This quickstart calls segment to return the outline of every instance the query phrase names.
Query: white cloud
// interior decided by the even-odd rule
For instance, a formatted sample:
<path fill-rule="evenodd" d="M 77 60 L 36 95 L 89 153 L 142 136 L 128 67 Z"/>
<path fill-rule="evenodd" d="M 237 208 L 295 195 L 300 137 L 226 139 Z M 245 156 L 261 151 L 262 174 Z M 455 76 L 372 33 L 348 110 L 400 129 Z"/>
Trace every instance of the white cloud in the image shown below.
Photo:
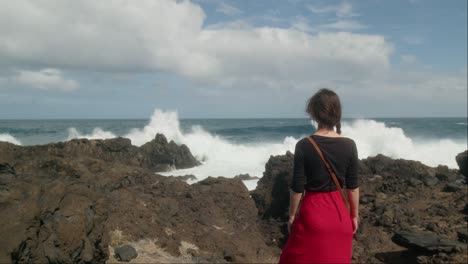
<path fill-rule="evenodd" d="M 308 10 L 316 14 L 333 14 L 340 18 L 347 18 L 357 16 L 359 15 L 353 11 L 353 6 L 348 2 L 345 2 L 345 1 L 338 5 L 307 5 Z"/>
<path fill-rule="evenodd" d="M 394 70 L 390 62 L 394 47 L 384 36 L 376 34 L 360 34 L 348 32 L 322 32 L 328 27 L 311 28 L 304 19 L 298 19 L 296 24 L 289 28 L 253 26 L 241 20 L 231 23 L 220 23 L 211 27 L 204 26 L 206 15 L 200 6 L 189 1 L 153 0 L 142 0 L 129 2 L 124 0 L 104 1 L 86 0 L 78 1 L 46 0 L 38 1 L 16 0 L 2 2 L 0 13 L 0 64 L 22 68 L 29 66 L 49 67 L 53 65 L 61 69 L 84 69 L 89 71 L 152 72 L 170 72 L 198 82 L 214 84 L 210 87 L 234 87 L 238 89 L 264 88 L 309 90 L 321 86 L 341 86 L 349 88 L 349 93 L 378 94 L 394 91 L 404 94 L 409 90 L 422 92 L 435 86 L 458 87 L 458 96 L 466 92 L 466 74 L 458 76 L 432 75 L 429 83 L 423 78 L 425 71 L 411 74 Z M 69 90 L 78 87 L 78 83 L 64 77 L 60 70 L 34 72 L 21 71 L 17 79 L 41 89 L 65 87 Z M 343 30 L 361 29 L 363 25 L 348 19 L 357 15 L 349 3 L 345 2 L 338 6 L 308 7 L 315 13 L 329 13 L 339 18 L 335 24 L 329 24 L 328 28 Z"/>
<path fill-rule="evenodd" d="M 383 36 L 340 32 L 310 34 L 293 28 L 257 27 L 246 25 L 239 27 L 224 26 L 215 28 L 203 27 L 206 15 L 200 6 L 188 1 L 152 0 L 133 1 L 130 6 L 125 0 L 106 1 L 82 0 L 65 4 L 60 0 L 29 1 L 25 0 L 4 1 L 0 14 L 0 57 L 12 62 L 45 65 L 56 65 L 62 68 L 83 68 L 89 70 L 150 71 L 171 72 L 203 82 L 212 82 L 220 84 L 247 83 L 263 84 L 267 86 L 287 82 L 302 82 L 327 78 L 334 73 L 341 73 L 346 76 L 353 75 L 364 78 L 370 72 L 385 70 L 389 67 L 389 58 L 393 47 Z M 339 14 L 349 13 L 344 5 Z"/>
<path fill-rule="evenodd" d="M 320 25 L 321 27 L 339 30 L 355 30 L 364 29 L 368 27 L 356 21 L 350 20 L 339 20 L 333 23 Z"/>
<path fill-rule="evenodd" d="M 216 9 L 216 11 L 222 13 L 226 15 L 232 16 L 233 15 L 238 15 L 242 13 L 242 11 L 238 8 L 223 2 L 221 2 Z"/>
<path fill-rule="evenodd" d="M 48 68 L 37 71 L 25 71 L 23 70 L 18 72 L 14 79 L 20 84 L 30 86 L 30 87 L 45 90 L 56 90 L 71 91 L 77 89 L 79 85 L 76 81 L 64 78 L 62 71 L 56 69 Z"/>
<path fill-rule="evenodd" d="M 318 25 L 323 29 L 329 29 L 347 31 L 359 30 L 367 28 L 367 26 L 360 23 L 360 22 L 350 19 L 359 15 L 358 13 L 354 12 L 353 7 L 349 2 L 344 1 L 337 5 L 324 5 L 320 6 L 314 5 L 307 5 L 307 8 L 313 13 L 319 15 L 332 15 L 334 21 L 326 24 Z"/>
<path fill-rule="evenodd" d="M 291 27 L 294 29 L 296 29 L 303 32 L 313 32 L 317 30 L 311 26 L 307 18 L 303 16 L 297 16 L 291 23 Z"/>

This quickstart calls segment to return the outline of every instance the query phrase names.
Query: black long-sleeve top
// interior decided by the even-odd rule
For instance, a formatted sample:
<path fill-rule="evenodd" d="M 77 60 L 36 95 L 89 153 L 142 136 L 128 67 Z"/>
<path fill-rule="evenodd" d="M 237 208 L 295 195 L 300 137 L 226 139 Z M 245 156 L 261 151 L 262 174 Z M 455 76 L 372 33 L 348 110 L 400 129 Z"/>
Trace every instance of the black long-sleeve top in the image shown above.
<path fill-rule="evenodd" d="M 295 150 L 293 176 L 290 188 L 295 192 L 301 193 L 305 190 L 317 192 L 327 192 L 337 190 L 332 178 L 327 169 L 313 145 L 309 142 L 307 138 L 303 138 L 296 143 Z M 356 145 L 353 139 L 345 137 L 329 137 L 317 135 L 311 135 L 321 150 L 325 158 L 333 169 L 341 186 L 350 189 L 354 189 L 359 186 L 358 171 L 358 154 Z"/>

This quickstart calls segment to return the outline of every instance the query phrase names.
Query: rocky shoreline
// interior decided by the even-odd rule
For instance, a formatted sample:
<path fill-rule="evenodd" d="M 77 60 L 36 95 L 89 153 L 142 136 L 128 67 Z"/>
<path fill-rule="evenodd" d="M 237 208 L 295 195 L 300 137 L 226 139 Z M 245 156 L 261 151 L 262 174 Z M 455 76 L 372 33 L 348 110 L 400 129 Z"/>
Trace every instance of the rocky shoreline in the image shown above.
<path fill-rule="evenodd" d="M 249 192 L 242 182 L 248 175 L 231 178 L 209 178 L 190 185 L 185 182 L 192 177 L 166 177 L 154 173 L 175 168 L 189 168 L 200 164 L 185 145 L 179 146 L 158 133 L 155 139 L 140 147 L 132 146 L 130 140 L 122 138 L 103 140 L 77 139 L 65 142 L 36 146 L 19 146 L 0 141 L 0 259 L 0 263 L 46 262 L 69 263 L 137 262 L 184 263 L 216 262 L 225 263 L 256 262 L 275 263 L 287 238 L 286 225 L 293 154 L 289 152 L 284 155 L 270 157 L 256 189 Z M 392 159 L 382 155 L 360 160 L 361 192 L 361 225 L 354 242 L 353 263 L 467 263 L 467 225 L 468 221 L 467 186 L 463 181 L 467 175 L 467 150 L 456 157 L 460 170 L 450 169 L 445 166 L 429 167 L 415 161 Z"/>

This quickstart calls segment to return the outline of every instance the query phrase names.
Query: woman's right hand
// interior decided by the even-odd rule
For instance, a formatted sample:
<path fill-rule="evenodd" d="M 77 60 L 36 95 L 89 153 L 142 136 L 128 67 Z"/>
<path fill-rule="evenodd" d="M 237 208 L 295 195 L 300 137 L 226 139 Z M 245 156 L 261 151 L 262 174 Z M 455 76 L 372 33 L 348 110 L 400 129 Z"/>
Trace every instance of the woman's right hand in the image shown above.
<path fill-rule="evenodd" d="M 353 234 L 355 234 L 358 228 L 359 221 L 357 215 L 356 217 L 352 217 L 353 230 Z"/>
<path fill-rule="evenodd" d="M 288 232 L 290 235 L 291 231 L 291 228 L 293 224 L 295 217 L 296 216 L 290 216 L 288 222 Z"/>

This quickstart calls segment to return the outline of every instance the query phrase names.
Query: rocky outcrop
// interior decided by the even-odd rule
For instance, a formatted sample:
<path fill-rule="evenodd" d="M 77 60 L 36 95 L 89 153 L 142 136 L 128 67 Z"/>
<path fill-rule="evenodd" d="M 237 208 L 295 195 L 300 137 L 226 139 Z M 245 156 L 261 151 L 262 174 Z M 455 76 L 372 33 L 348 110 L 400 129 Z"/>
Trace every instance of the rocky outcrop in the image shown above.
<path fill-rule="evenodd" d="M 460 173 L 464 175 L 468 178 L 468 150 L 458 154 L 456 157 L 456 161 L 459 167 L 459 169 Z"/>
<path fill-rule="evenodd" d="M 289 188 L 292 178 L 293 154 L 288 151 L 285 155 L 275 156 L 271 156 L 265 167 L 265 171 L 262 178 L 258 181 L 256 189 L 252 193 L 252 197 L 255 201 L 260 215 L 262 219 L 275 218 L 283 220 L 288 219 L 287 208 L 289 205 Z"/>
<path fill-rule="evenodd" d="M 133 262 L 274 262 L 278 249 L 266 245 L 257 223 L 257 209 L 241 179 L 209 178 L 191 185 L 178 178 L 155 175 L 153 169 L 161 155 L 172 155 L 176 165 L 186 166 L 190 164 L 183 160 L 188 152 L 181 148 L 178 153 L 173 145 L 158 149 L 165 144 L 159 136 L 154 144 L 146 145 L 143 150 L 133 147 L 127 139 L 97 140 L 73 140 L 68 142 L 38 146 L 23 147 L 0 142 L 0 226 L 0 263 L 20 262 L 35 263 L 98 263 L 119 261 L 118 248 L 128 244 L 138 252 Z"/>
<path fill-rule="evenodd" d="M 256 190 L 249 193 L 242 182 L 243 176 L 232 178 L 209 178 L 191 185 L 185 183 L 193 176 L 167 177 L 155 174 L 154 170 L 165 170 L 171 167 L 185 168 L 199 164 L 185 146 L 178 146 L 158 134 L 154 140 L 140 147 L 131 146 L 129 139 L 92 140 L 80 139 L 48 145 L 23 147 L 0 142 L 0 241 L 0 262 L 54 263 L 113 263 L 121 261 L 160 263 L 221 262 L 276 262 L 281 249 L 287 238 L 286 222 L 289 203 L 289 186 L 292 176 L 293 153 L 270 157 Z M 381 155 L 359 161 L 361 200 L 361 223 L 354 242 L 353 261 L 359 263 L 414 263 L 467 262 L 466 249 L 468 211 L 466 185 L 460 181 L 462 169 L 456 170 L 443 166 L 429 167 L 419 162 L 391 158 Z"/>
<path fill-rule="evenodd" d="M 252 176 L 248 174 L 240 174 L 238 175 L 237 175 L 233 178 L 238 178 L 242 180 L 253 180 L 260 179 L 260 177 L 254 176 Z"/>
<path fill-rule="evenodd" d="M 430 167 L 419 162 L 400 159 L 392 159 L 383 155 L 378 155 L 359 161 L 360 189 L 360 212 L 361 222 L 354 242 L 353 261 L 359 263 L 404 263 L 417 262 L 434 263 L 442 261 L 466 262 L 466 244 L 460 240 L 456 242 L 460 234 L 460 229 L 467 226 L 467 186 L 459 181 L 464 178 L 458 170 L 450 169 L 446 166 Z M 269 244 L 282 247 L 286 241 L 287 237 L 286 221 L 289 204 L 289 186 L 292 176 L 293 155 L 289 152 L 285 155 L 271 157 L 266 166 L 263 178 L 259 180 L 256 190 L 251 192 L 259 210 L 259 215 L 262 220 L 261 228 Z M 456 244 L 457 250 L 439 251 L 415 251 L 413 246 L 401 243 L 397 244 L 393 241 L 402 241 L 394 234 L 413 234 L 417 239 L 420 232 L 429 233 L 432 239 Z M 421 254 L 436 254 L 430 256 Z"/>
<path fill-rule="evenodd" d="M 173 141 L 168 142 L 164 135 L 158 133 L 153 140 L 140 147 L 133 146 L 128 138 L 118 138 L 102 140 L 74 139 L 66 142 L 54 143 L 49 144 L 24 147 L 4 142 L 0 142 L 0 148 L 3 150 L 0 153 L 0 160 L 9 160 L 12 166 L 21 166 L 31 160 L 40 162 L 42 166 L 49 167 L 51 173 L 55 173 L 69 169 L 74 169 L 66 165 L 68 159 L 78 161 L 87 158 L 91 158 L 111 163 L 117 163 L 132 166 L 136 166 L 150 169 L 154 171 L 165 171 L 171 169 L 179 169 L 188 168 L 200 165 L 200 162 L 195 159 L 186 145 L 178 145 Z M 46 162 L 50 158 L 55 158 L 55 161 Z"/>
<path fill-rule="evenodd" d="M 150 168 L 155 169 L 158 171 L 163 171 L 170 170 L 171 165 L 172 166 L 178 169 L 190 168 L 201 164 L 192 156 L 192 155 L 189 149 L 186 145 L 181 145 L 179 146 L 173 141 L 168 142 L 164 135 L 160 134 L 157 134 L 154 140 L 146 143 L 139 148 L 139 161 L 147 167 Z"/>

